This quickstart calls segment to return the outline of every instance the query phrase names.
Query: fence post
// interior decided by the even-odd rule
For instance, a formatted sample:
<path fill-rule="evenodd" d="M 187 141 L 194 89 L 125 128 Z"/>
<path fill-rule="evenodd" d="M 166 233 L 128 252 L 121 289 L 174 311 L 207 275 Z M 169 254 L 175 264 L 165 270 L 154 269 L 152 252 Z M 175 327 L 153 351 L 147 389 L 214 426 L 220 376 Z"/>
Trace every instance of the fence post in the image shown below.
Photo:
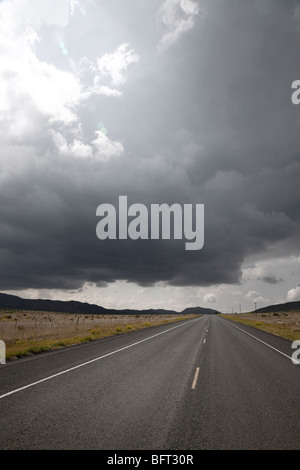
<path fill-rule="evenodd" d="M 5 341 L 0 340 L 0 364 L 6 364 L 6 346 L 4 342 Z"/>

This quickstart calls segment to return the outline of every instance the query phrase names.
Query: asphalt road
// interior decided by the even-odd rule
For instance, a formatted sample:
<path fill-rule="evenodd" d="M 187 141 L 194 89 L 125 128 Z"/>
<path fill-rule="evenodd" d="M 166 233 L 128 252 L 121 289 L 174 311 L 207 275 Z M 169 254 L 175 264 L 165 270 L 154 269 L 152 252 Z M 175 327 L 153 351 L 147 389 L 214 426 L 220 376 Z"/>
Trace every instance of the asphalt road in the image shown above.
<path fill-rule="evenodd" d="M 87 344 L 50 352 L 0 365 L 0 449 L 67 449 L 142 450 L 254 449 L 299 450 L 300 412 L 300 366 L 292 363 L 291 356 L 293 352 L 289 341 L 213 315 L 207 315 L 196 319 L 155 327 Z"/>

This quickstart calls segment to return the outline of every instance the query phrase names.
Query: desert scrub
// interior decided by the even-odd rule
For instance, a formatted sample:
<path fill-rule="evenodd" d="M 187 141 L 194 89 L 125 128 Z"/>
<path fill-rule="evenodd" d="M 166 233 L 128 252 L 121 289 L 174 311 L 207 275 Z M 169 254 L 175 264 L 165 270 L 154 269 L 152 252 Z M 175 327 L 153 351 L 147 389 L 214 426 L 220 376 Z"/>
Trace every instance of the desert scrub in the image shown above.
<path fill-rule="evenodd" d="M 88 342 L 93 341 L 93 340 L 92 336 L 85 336 L 87 337 L 80 338 L 80 342 Z"/>
<path fill-rule="evenodd" d="M 275 319 L 272 320 L 272 323 L 267 317 L 258 317 L 262 320 L 258 322 L 258 319 L 253 319 L 259 315 L 257 314 L 230 315 L 219 315 L 225 318 L 227 318 L 236 322 L 242 323 L 253 327 L 273 334 L 287 339 L 292 341 L 300 339 L 297 330 L 297 326 L 295 325 L 296 319 L 293 321 L 291 316 L 291 321 L 284 323 L 282 322 L 278 323 L 274 323 Z M 272 315 L 276 317 L 281 315 L 275 312 L 275 316 L 273 312 Z"/>
<path fill-rule="evenodd" d="M 10 313 L 12 312 L 2 310 L 0 313 L 2 339 L 6 344 L 6 358 L 21 357 L 27 354 L 37 354 L 41 352 L 92 341 L 115 335 L 124 334 L 145 328 L 178 321 L 183 319 L 184 317 L 157 315 L 128 315 L 124 316 L 108 315 L 96 315 L 92 316 L 57 313 L 51 313 L 51 319 L 48 312 L 26 312 L 25 316 L 23 312 Z M 192 315 L 185 317 L 185 319 L 196 318 Z"/>
<path fill-rule="evenodd" d="M 29 348 L 28 347 L 27 353 L 38 354 L 45 351 L 49 350 L 49 349 L 46 345 L 44 345 L 39 346 L 33 346 Z"/>
<path fill-rule="evenodd" d="M 103 329 L 97 328 L 99 329 L 95 328 L 93 329 L 91 329 L 89 330 L 92 335 L 97 336 L 101 334 L 102 330 Z"/>
<path fill-rule="evenodd" d="M 53 342 L 53 346 L 54 348 L 59 347 L 63 347 L 67 345 L 67 342 L 65 341 L 58 341 L 54 343 Z"/>

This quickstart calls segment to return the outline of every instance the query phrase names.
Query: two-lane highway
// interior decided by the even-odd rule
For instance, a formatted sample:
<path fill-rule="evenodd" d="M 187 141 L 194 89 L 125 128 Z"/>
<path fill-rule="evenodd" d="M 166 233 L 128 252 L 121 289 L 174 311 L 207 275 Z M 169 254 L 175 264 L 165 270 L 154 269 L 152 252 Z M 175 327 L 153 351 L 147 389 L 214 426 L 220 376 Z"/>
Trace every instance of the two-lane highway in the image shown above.
<path fill-rule="evenodd" d="M 243 449 L 299 449 L 300 401 L 300 365 L 293 364 L 290 358 L 292 351 L 290 342 L 212 315 L 152 328 L 8 363 L 0 367 L 0 449 L 106 449 L 131 450 L 148 449 L 152 450 Z"/>

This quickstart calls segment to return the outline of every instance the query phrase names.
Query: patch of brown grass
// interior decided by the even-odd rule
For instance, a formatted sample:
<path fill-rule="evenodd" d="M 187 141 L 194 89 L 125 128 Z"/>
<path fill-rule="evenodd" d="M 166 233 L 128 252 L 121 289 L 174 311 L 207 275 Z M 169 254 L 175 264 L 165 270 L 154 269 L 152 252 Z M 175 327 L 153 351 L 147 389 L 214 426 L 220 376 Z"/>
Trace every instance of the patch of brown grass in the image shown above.
<path fill-rule="evenodd" d="M 257 313 L 249 313 L 230 315 L 220 315 L 226 318 L 257 328 L 288 339 L 292 341 L 300 339 L 300 311 L 292 311 L 290 312 L 279 312 Z"/>
<path fill-rule="evenodd" d="M 4 341 L 6 345 L 6 355 L 8 359 L 12 357 L 19 357 L 24 355 L 33 354 L 48 350 L 64 347 L 114 335 L 127 333 L 131 331 L 181 320 L 195 317 L 195 315 L 146 315 L 142 314 L 136 315 L 92 315 L 26 311 L 0 311 L 0 339 Z"/>

